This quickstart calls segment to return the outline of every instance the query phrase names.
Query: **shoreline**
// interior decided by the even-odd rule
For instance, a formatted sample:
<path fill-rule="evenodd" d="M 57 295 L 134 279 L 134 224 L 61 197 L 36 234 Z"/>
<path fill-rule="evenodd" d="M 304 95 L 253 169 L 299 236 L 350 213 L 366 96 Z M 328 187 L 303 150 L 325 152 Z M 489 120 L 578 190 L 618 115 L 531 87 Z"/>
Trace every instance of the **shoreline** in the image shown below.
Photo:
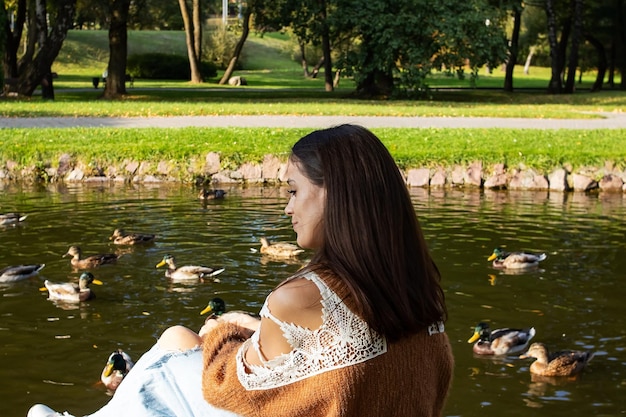
<path fill-rule="evenodd" d="M 209 152 L 204 158 L 203 167 L 185 166 L 168 161 L 125 161 L 118 166 L 96 167 L 73 160 L 69 154 L 62 155 L 57 164 L 45 163 L 23 168 L 16 161 L 7 161 L 4 167 L 0 167 L 0 181 L 8 182 L 45 183 L 105 183 L 158 184 L 179 183 L 207 187 L 216 186 L 279 185 L 285 182 L 286 160 L 270 154 L 265 155 L 261 163 L 245 162 L 235 169 L 228 169 L 222 166 L 219 153 Z M 408 187 L 435 188 L 468 188 L 502 190 L 546 190 L 588 192 L 593 191 L 626 193 L 626 170 L 620 171 L 611 162 L 602 167 L 585 167 L 575 173 L 571 167 L 555 167 L 548 172 L 540 172 L 532 168 L 522 167 L 508 167 L 503 163 L 486 166 L 480 160 L 464 165 L 410 168 L 405 170 L 400 170 Z"/>

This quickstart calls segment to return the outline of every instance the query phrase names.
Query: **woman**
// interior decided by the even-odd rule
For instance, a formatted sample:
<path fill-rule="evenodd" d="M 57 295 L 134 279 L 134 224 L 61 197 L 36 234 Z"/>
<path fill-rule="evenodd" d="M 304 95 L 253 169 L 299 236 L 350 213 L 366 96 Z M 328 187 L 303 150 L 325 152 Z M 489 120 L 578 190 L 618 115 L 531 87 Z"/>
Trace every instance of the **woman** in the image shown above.
<path fill-rule="evenodd" d="M 148 355 L 155 354 L 140 369 L 147 369 L 160 362 L 165 349 L 176 360 L 182 357 L 198 362 L 198 346 L 202 347 L 204 364 L 192 373 L 192 364 L 181 366 L 178 378 L 188 382 L 194 374 L 192 386 L 181 388 L 177 380 L 162 388 L 163 379 L 175 378 L 159 374 L 155 379 L 158 389 L 146 389 L 144 372 L 131 371 L 109 404 L 94 415 L 98 417 L 118 413 L 134 401 L 133 415 L 162 415 L 168 412 L 178 415 L 305 416 L 362 416 L 387 414 L 392 410 L 394 416 L 436 416 L 441 414 L 451 380 L 453 361 L 449 340 L 442 330 L 447 315 L 439 272 L 429 253 L 403 179 L 389 152 L 375 135 L 360 126 L 343 125 L 314 132 L 300 139 L 293 147 L 286 173 L 290 196 L 285 212 L 291 218 L 299 246 L 314 250 L 314 256 L 307 266 L 281 284 L 268 296 L 260 314 L 260 322 L 246 323 L 241 315 L 232 314 L 208 320 L 198 334 L 179 325 L 166 330 Z M 194 385 L 201 379 L 203 402 L 198 400 Z M 169 400 L 180 393 L 181 400 Z M 188 409 L 178 408 L 181 401 Z"/>

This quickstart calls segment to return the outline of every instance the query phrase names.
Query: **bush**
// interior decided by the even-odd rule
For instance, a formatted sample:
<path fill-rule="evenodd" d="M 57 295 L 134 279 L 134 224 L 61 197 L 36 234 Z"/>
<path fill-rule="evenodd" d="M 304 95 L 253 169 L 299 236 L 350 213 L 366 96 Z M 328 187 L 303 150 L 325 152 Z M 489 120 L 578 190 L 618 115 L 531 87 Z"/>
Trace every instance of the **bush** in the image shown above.
<path fill-rule="evenodd" d="M 127 72 L 136 78 L 151 79 L 176 80 L 189 80 L 191 76 L 190 68 L 188 58 L 183 56 L 157 53 L 148 53 L 150 54 L 133 55 L 129 56 L 127 64 Z M 210 62 L 202 62 L 200 70 L 201 74 L 204 79 L 212 78 L 217 76 L 217 70 L 215 65 Z"/>
<path fill-rule="evenodd" d="M 236 33 L 232 29 L 221 26 L 215 30 L 209 32 L 209 36 L 204 37 L 203 52 L 203 58 L 209 62 L 214 63 L 219 69 L 226 69 L 233 54 L 239 38 Z M 243 60 L 241 56 L 236 69 L 241 69 Z"/>

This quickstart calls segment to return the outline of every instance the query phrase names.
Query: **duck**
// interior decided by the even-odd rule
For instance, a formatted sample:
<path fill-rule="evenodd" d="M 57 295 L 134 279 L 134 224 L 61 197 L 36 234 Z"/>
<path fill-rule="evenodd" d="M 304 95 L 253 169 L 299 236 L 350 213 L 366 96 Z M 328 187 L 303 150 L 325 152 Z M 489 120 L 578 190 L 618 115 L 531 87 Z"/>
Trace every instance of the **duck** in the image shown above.
<path fill-rule="evenodd" d="M 535 375 L 550 377 L 570 376 L 574 376 L 580 373 L 586 366 L 593 356 L 593 352 L 589 351 L 565 350 L 550 353 L 546 345 L 542 343 L 533 343 L 525 354 L 520 355 L 520 359 L 531 358 L 537 359 L 530 365 L 530 372 Z"/>
<path fill-rule="evenodd" d="M 108 253 L 92 255 L 82 258 L 82 251 L 80 247 L 76 246 L 71 246 L 68 250 L 63 256 L 72 256 L 71 265 L 79 269 L 88 269 L 97 267 L 106 264 L 110 264 L 114 263 L 118 260 L 119 256 L 113 253 Z"/>
<path fill-rule="evenodd" d="M 201 189 L 198 195 L 198 198 L 204 200 L 220 199 L 224 199 L 227 192 L 222 189 Z"/>
<path fill-rule="evenodd" d="M 487 260 L 489 261 L 493 261 L 493 267 L 499 269 L 514 269 L 519 270 L 536 268 L 539 264 L 539 263 L 547 258 L 545 253 L 536 254 L 538 253 L 520 252 L 507 252 L 500 248 L 496 248 Z"/>
<path fill-rule="evenodd" d="M 224 300 L 218 297 L 216 297 L 211 299 L 207 305 L 200 313 L 200 315 L 205 315 L 203 314 L 211 313 L 207 318 L 207 320 L 211 318 L 219 317 L 226 312 L 226 306 Z"/>
<path fill-rule="evenodd" d="M 89 272 L 83 272 L 80 277 L 78 284 L 72 282 L 68 283 L 53 283 L 48 280 L 44 280 L 44 288 L 41 288 L 42 291 L 48 291 L 49 295 L 48 299 L 53 300 L 76 303 L 92 299 L 96 296 L 90 288 L 89 289 L 90 284 L 103 285 L 102 281 L 95 278 L 94 275 Z"/>
<path fill-rule="evenodd" d="M 101 373 L 101 381 L 110 392 L 115 392 L 115 391 L 124 378 L 132 368 L 134 364 L 130 356 L 121 349 L 117 349 L 109 355 L 106 364 Z"/>
<path fill-rule="evenodd" d="M 0 226 L 6 226 L 15 225 L 19 223 L 24 221 L 27 217 L 27 215 L 23 215 L 19 213 L 11 212 L 13 213 L 8 213 L 0 214 Z"/>
<path fill-rule="evenodd" d="M 125 232 L 123 229 L 115 229 L 112 235 L 109 239 L 113 241 L 114 244 L 119 245 L 135 245 L 139 244 L 150 243 L 154 241 L 157 235 L 152 234 L 130 233 Z"/>
<path fill-rule="evenodd" d="M 30 265 L 22 265 L 8 266 L 1 270 L 0 271 L 0 283 L 7 283 L 14 282 L 29 278 L 38 274 L 45 266 L 45 264 L 34 264 Z"/>
<path fill-rule="evenodd" d="M 224 268 L 217 269 L 205 266 L 188 265 L 179 267 L 177 267 L 174 256 L 166 254 L 160 262 L 156 266 L 157 269 L 167 264 L 168 268 L 165 272 L 165 276 L 176 281 L 201 280 L 205 278 L 215 277 L 224 271 Z"/>
<path fill-rule="evenodd" d="M 473 336 L 468 341 L 468 343 L 475 343 L 472 350 L 479 355 L 504 355 L 518 353 L 525 350 L 531 339 L 535 336 L 536 330 L 532 327 L 522 329 L 502 328 L 491 331 L 488 324 L 484 322 L 480 322 L 475 328 Z"/>
<path fill-rule="evenodd" d="M 266 237 L 261 237 L 260 240 L 261 244 L 260 253 L 268 255 L 277 258 L 293 258 L 304 252 L 304 250 L 295 244 L 290 243 L 286 242 L 270 242 Z"/>
<path fill-rule="evenodd" d="M 238 310 L 226 312 L 226 305 L 223 299 L 214 296 L 209 302 L 205 308 L 199 313 L 202 315 L 209 313 L 211 314 L 206 318 L 205 322 L 211 319 L 215 319 L 224 315 L 232 315 L 231 319 L 235 318 L 232 322 L 249 329 L 256 330 L 260 323 L 260 317 L 251 313 Z"/>

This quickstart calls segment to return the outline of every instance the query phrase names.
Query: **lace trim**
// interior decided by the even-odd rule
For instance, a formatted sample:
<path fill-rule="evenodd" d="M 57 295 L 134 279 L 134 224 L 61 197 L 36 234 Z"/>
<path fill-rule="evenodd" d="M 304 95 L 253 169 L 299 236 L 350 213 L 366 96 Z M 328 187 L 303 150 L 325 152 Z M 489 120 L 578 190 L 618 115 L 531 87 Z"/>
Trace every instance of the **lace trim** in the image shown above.
<path fill-rule="evenodd" d="M 320 291 L 322 308 L 322 324 L 319 329 L 311 330 L 290 323 L 286 323 L 276 319 L 286 339 L 293 348 L 291 352 L 264 362 L 263 366 L 252 365 L 245 361 L 245 353 L 248 348 L 258 349 L 258 334 L 256 333 L 241 346 L 237 354 L 237 373 L 242 386 L 248 390 L 256 390 L 280 387 L 328 371 L 360 363 L 381 355 L 387 351 L 386 339 L 369 328 L 366 322 L 350 311 L 337 295 L 314 273 L 310 272 L 303 276 L 316 284 Z M 261 311 L 261 316 L 268 317 L 272 316 L 266 302 Z"/>

